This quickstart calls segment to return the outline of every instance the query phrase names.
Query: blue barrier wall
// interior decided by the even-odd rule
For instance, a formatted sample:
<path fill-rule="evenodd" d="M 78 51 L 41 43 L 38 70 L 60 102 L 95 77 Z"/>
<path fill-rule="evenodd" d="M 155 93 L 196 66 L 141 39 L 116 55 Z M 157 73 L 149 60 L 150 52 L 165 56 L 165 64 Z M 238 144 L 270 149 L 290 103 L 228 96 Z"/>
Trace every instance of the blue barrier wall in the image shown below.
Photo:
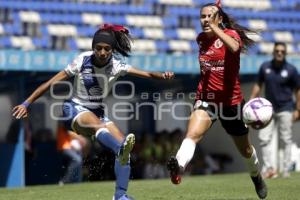
<path fill-rule="evenodd" d="M 74 51 L 32 51 L 10 50 L 0 50 L 0 70 L 15 70 L 38 71 L 58 71 L 64 68 L 78 53 Z M 197 55 L 187 54 L 189 55 L 178 55 L 158 54 L 156 55 L 133 55 L 127 60 L 131 65 L 145 70 L 154 71 L 174 71 L 175 73 L 190 74 L 195 74 L 199 73 L 199 67 L 197 59 Z M 270 56 L 256 55 L 243 55 L 241 58 L 241 74 L 255 74 L 262 63 L 271 58 Z M 288 60 L 296 66 L 300 71 L 300 58 L 295 56 L 293 57 L 288 57 Z"/>
<path fill-rule="evenodd" d="M 13 144 L 0 144 L 0 187 L 4 186 L 9 188 L 20 187 L 25 186 L 25 178 L 24 157 L 24 130 L 22 127 L 18 135 L 18 139 L 17 143 Z"/>

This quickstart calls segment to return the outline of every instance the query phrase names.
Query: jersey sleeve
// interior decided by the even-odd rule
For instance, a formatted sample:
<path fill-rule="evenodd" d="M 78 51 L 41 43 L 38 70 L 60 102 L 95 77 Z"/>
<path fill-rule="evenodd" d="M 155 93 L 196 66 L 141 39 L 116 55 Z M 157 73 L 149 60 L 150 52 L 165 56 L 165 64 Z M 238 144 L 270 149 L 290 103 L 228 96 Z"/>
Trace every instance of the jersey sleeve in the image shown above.
<path fill-rule="evenodd" d="M 83 56 L 80 55 L 76 57 L 72 62 L 73 63 L 68 64 L 66 68 L 64 70 L 67 74 L 67 75 L 71 77 L 79 73 L 82 65 L 83 60 Z"/>
<path fill-rule="evenodd" d="M 240 46 L 241 48 L 243 44 L 242 45 L 242 41 L 238 33 L 234 30 L 227 29 L 225 32 L 225 33 L 233 38 L 239 42 Z"/>
<path fill-rule="evenodd" d="M 116 71 L 118 75 L 123 76 L 127 74 L 129 69 L 129 68 L 133 67 L 129 64 L 128 65 L 123 57 L 123 59 L 117 58 L 115 56 L 114 65 L 115 69 L 116 67 Z"/>
<path fill-rule="evenodd" d="M 131 65 L 123 63 L 120 63 L 119 69 L 118 72 L 121 76 L 123 76 L 127 74 L 129 69 L 129 68 L 133 67 Z"/>

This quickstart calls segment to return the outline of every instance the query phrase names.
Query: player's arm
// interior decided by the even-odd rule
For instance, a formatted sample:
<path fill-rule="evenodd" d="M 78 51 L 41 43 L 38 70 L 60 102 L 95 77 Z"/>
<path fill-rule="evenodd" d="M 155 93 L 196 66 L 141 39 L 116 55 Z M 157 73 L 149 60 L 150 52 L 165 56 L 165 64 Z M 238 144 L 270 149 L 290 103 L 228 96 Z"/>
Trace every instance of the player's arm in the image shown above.
<path fill-rule="evenodd" d="M 238 40 L 225 33 L 219 26 L 218 20 L 219 16 L 218 11 L 216 8 L 212 7 L 210 20 L 209 21 L 208 23 L 213 32 L 221 39 L 224 44 L 230 51 L 234 53 L 239 51 L 240 47 L 240 44 Z"/>
<path fill-rule="evenodd" d="M 158 72 L 149 72 L 137 69 L 138 68 L 130 67 L 127 72 L 132 75 L 141 77 L 146 78 L 162 79 L 166 79 L 165 80 L 174 78 L 174 73 L 172 72 L 166 72 L 162 73 Z"/>
<path fill-rule="evenodd" d="M 27 107 L 37 99 L 41 96 L 49 89 L 51 85 L 59 81 L 65 80 L 69 77 L 68 76 L 64 70 L 58 73 L 53 77 L 49 80 L 38 87 L 23 103 L 13 108 L 13 116 L 17 118 L 18 119 L 23 118 L 27 116 Z"/>
<path fill-rule="evenodd" d="M 251 92 L 250 99 L 252 99 L 259 96 L 260 92 L 262 88 L 262 83 L 255 83 L 253 87 Z"/>
<path fill-rule="evenodd" d="M 296 99 L 296 109 L 293 114 L 293 120 L 295 121 L 300 119 L 300 88 L 296 90 L 296 95 L 295 93 Z"/>
<path fill-rule="evenodd" d="M 264 73 L 265 69 L 264 64 L 262 64 L 259 69 L 258 74 L 257 80 L 253 87 L 250 95 L 250 99 L 252 99 L 259 96 L 263 86 L 263 84 L 265 81 Z"/>

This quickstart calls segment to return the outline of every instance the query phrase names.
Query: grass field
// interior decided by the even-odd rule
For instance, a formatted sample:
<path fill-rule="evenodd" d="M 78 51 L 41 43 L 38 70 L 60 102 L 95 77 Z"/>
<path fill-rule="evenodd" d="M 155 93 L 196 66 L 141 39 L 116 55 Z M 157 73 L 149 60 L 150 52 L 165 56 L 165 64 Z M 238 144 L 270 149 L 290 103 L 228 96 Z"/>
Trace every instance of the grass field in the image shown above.
<path fill-rule="evenodd" d="M 254 190 L 254 188 L 247 174 L 228 174 L 226 175 L 203 176 L 185 177 L 184 176 L 183 181 L 179 186 L 172 185 L 168 179 L 141 181 L 131 181 L 129 188 L 129 194 L 135 197 L 136 200 L 253 200 L 258 199 Z M 94 182 L 90 183 L 86 183 L 60 186 L 54 185 L 28 187 L 21 189 L 0 189 L 0 200 L 111 200 L 112 198 L 114 186 L 114 182 Z M 266 181 L 269 189 L 268 200 L 300 200 L 300 175 L 298 172 L 297 174 L 293 174 L 291 178 L 279 178 Z"/>

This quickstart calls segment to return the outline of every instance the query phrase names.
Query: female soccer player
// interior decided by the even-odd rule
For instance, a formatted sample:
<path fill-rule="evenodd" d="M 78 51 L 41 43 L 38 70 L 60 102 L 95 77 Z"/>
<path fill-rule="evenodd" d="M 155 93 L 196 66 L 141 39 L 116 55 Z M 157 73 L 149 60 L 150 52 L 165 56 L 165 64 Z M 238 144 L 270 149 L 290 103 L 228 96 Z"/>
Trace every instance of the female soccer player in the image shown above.
<path fill-rule="evenodd" d="M 260 174 L 256 152 L 254 148 L 250 143 L 248 136 L 248 127 L 243 123 L 241 111 L 244 102 L 240 87 L 239 73 L 240 65 L 240 53 L 253 43 L 251 39 L 247 37 L 246 33 L 251 31 L 239 25 L 223 11 L 219 4 L 210 3 L 205 5 L 201 8 L 200 20 L 203 32 L 198 35 L 197 42 L 200 48 L 199 53 L 199 61 L 201 68 L 200 81 L 198 86 L 197 95 L 193 111 L 190 117 L 186 135 L 177 153 L 176 157 L 171 157 L 167 163 L 167 167 L 170 172 L 171 181 L 175 184 L 179 184 L 181 180 L 181 175 L 194 154 L 196 143 L 200 141 L 217 118 L 219 118 L 223 127 L 232 138 L 238 150 L 243 157 L 248 168 L 258 196 L 264 199 L 267 195 L 267 188 Z"/>
<path fill-rule="evenodd" d="M 77 133 L 84 135 L 94 135 L 99 142 L 113 151 L 116 155 L 115 164 L 116 188 L 113 200 L 130 200 L 131 198 L 126 193 L 128 186 L 130 171 L 130 153 L 135 142 L 135 135 L 129 134 L 125 137 L 113 122 L 108 119 L 104 114 L 102 99 L 103 94 L 111 88 L 113 83 L 118 77 L 127 73 L 137 76 L 148 78 L 165 79 L 172 79 L 175 75 L 171 72 L 160 73 L 156 72 L 148 72 L 139 70 L 124 62 L 123 56 L 128 56 L 131 50 L 131 37 L 128 30 L 125 27 L 117 25 L 105 24 L 95 33 L 92 42 L 92 51 L 83 52 L 70 64 L 63 70 L 58 73 L 52 78 L 40 86 L 20 105 L 13 108 L 13 116 L 19 119 L 27 116 L 28 112 L 27 107 L 48 90 L 50 86 L 59 81 L 62 81 L 74 76 L 73 93 L 72 98 L 63 103 L 63 114 L 66 126 Z"/>

